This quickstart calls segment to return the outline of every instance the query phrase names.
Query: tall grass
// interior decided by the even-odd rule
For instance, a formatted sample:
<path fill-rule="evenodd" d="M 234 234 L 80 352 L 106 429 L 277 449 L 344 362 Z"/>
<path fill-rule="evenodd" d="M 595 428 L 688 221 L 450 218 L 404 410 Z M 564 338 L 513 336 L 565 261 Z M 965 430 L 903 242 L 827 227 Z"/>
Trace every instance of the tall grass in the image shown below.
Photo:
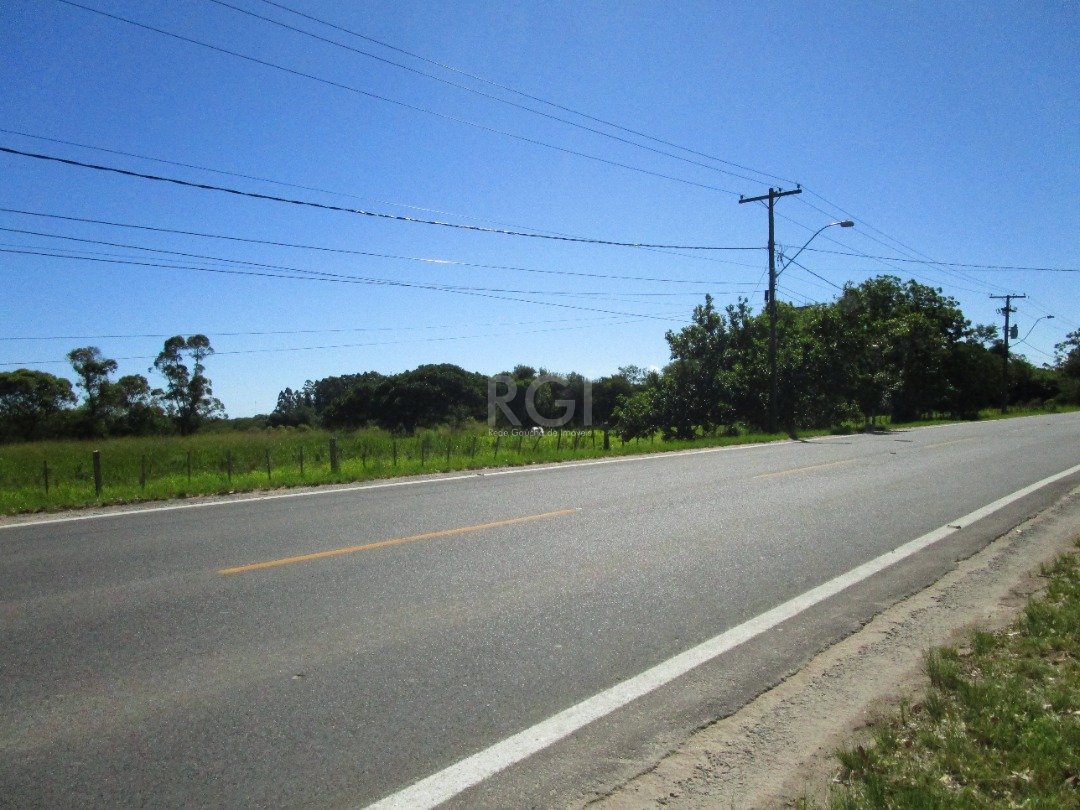
<path fill-rule="evenodd" d="M 659 435 L 625 442 L 612 432 L 605 450 L 603 430 L 549 432 L 540 438 L 518 431 L 493 432 L 481 424 L 464 428 L 425 430 L 404 438 L 376 429 L 332 433 L 320 430 L 274 429 L 175 437 L 117 438 L 93 441 L 50 441 L 0 446 L 0 514 L 11 514 L 120 503 L 321 484 L 354 482 L 396 476 L 541 463 L 772 440 L 783 435 L 702 436 L 693 440 L 664 441 Z M 93 451 L 100 451 L 103 484 L 98 496 L 93 474 Z M 335 471 L 331 466 L 331 442 L 336 443 L 338 463 Z"/>

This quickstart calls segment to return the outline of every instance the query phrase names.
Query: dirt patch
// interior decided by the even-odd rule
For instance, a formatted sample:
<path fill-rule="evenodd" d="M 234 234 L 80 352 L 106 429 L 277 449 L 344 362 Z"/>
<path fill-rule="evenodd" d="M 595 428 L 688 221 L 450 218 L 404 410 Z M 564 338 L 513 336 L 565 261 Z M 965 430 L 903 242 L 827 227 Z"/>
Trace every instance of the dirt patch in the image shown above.
<path fill-rule="evenodd" d="M 700 730 L 653 767 L 601 798 L 588 803 L 589 810 L 626 810 L 642 808 L 748 808 L 790 806 L 803 796 L 821 801 L 839 769 L 833 754 L 836 748 L 859 737 L 877 716 L 923 685 L 923 656 L 928 647 L 949 643 L 973 626 L 992 631 L 1007 626 L 1042 584 L 1039 566 L 1071 548 L 1080 531 L 1080 488 L 1076 489 L 1048 510 L 1010 531 L 958 566 L 932 586 L 882 612 L 859 631 L 816 656 L 804 668 L 735 713 Z"/>

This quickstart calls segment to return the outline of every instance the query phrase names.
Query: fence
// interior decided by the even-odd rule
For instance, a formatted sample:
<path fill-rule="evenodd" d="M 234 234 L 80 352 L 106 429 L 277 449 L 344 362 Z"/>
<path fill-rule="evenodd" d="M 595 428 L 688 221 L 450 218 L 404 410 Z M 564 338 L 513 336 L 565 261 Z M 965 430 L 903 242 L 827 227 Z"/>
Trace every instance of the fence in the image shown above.
<path fill-rule="evenodd" d="M 368 432 L 332 436 L 321 434 L 283 437 L 239 434 L 192 439 L 107 440 L 94 450 L 90 444 L 73 442 L 0 447 L 0 506 L 11 512 L 11 499 L 28 501 L 27 507 L 148 498 L 365 479 L 455 469 L 561 460 L 612 452 L 613 437 L 605 430 L 589 430 L 551 431 L 540 437 L 521 431 L 451 434 L 428 431 L 406 438 Z M 627 444 L 615 438 L 616 452 Z"/>

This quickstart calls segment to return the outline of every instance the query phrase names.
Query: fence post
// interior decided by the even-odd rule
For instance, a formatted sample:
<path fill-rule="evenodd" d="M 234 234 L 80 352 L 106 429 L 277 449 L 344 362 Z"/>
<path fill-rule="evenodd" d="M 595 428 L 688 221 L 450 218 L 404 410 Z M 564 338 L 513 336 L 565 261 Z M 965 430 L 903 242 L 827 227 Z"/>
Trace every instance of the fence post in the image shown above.
<path fill-rule="evenodd" d="M 610 450 L 610 443 L 609 430 L 605 427 L 603 431 L 603 450 L 607 451 Z"/>
<path fill-rule="evenodd" d="M 446 462 L 449 467 L 451 462 L 452 446 L 453 438 L 448 436 L 447 445 Z"/>
<path fill-rule="evenodd" d="M 43 470 L 44 484 L 45 494 L 48 495 L 49 491 L 49 469 L 47 459 L 43 461 Z"/>
<path fill-rule="evenodd" d="M 561 451 L 561 444 L 562 432 L 560 427 L 557 431 L 557 451 Z"/>
<path fill-rule="evenodd" d="M 304 452 L 302 444 L 299 449 L 299 458 L 300 476 L 303 477 L 304 475 Z"/>
<path fill-rule="evenodd" d="M 271 463 L 270 452 L 268 448 L 265 452 L 266 468 L 267 472 L 268 482 L 272 481 L 271 480 Z"/>
<path fill-rule="evenodd" d="M 422 439 L 419 441 L 420 447 L 421 466 L 423 467 L 426 462 L 427 442 Z"/>
<path fill-rule="evenodd" d="M 498 434 L 494 445 L 493 458 L 497 458 L 498 453 L 501 440 L 501 434 Z"/>
<path fill-rule="evenodd" d="M 143 492 L 145 490 L 147 471 L 146 457 L 144 453 L 140 458 L 140 476 L 139 480 L 140 488 Z"/>
<path fill-rule="evenodd" d="M 188 449 L 186 456 L 186 464 L 187 478 L 189 485 L 192 477 L 192 451 Z"/>
<path fill-rule="evenodd" d="M 227 479 L 231 484 L 232 474 L 232 454 L 230 449 L 226 456 Z"/>
<path fill-rule="evenodd" d="M 93 474 L 96 496 L 100 498 L 102 491 L 102 481 L 101 458 L 100 451 L 96 450 L 92 452 L 93 468 Z"/>
<path fill-rule="evenodd" d="M 398 450 L 397 446 L 396 439 L 392 439 L 392 452 L 393 466 L 396 468 L 398 465 Z"/>
<path fill-rule="evenodd" d="M 339 462 L 337 442 L 336 438 L 331 437 L 329 441 L 329 453 L 331 472 L 335 473 L 339 472 Z"/>

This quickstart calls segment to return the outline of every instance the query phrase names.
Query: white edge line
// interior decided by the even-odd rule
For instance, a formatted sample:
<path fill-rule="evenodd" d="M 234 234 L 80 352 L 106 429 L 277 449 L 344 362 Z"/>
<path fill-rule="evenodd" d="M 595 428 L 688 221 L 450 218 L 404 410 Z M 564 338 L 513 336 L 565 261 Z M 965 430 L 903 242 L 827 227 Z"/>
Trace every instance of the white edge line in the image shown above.
<path fill-rule="evenodd" d="M 478 469 L 465 474 L 395 480 L 341 487 L 329 486 L 314 490 L 232 498 L 194 503 L 172 503 L 165 505 L 24 521 L 0 524 L 0 530 L 50 525 L 82 521 L 134 516 L 164 512 L 225 506 L 294 498 L 326 496 L 371 490 L 469 480 L 487 477 L 565 470 L 598 465 L 651 461 L 727 451 L 751 450 L 775 447 L 795 443 L 791 440 L 776 441 L 674 451 L 666 451 L 592 460 L 572 461 L 504 468 Z M 832 436 L 822 436 L 804 440 L 813 442 L 837 438 Z"/>
<path fill-rule="evenodd" d="M 367 810 L 417 810 L 435 807 L 502 770 L 548 747 L 578 730 L 784 622 L 867 578 L 955 533 L 957 526 L 964 527 L 1046 486 L 1080 471 L 1080 464 L 1016 491 L 854 568 L 759 615 L 518 733 L 368 806 Z"/>

